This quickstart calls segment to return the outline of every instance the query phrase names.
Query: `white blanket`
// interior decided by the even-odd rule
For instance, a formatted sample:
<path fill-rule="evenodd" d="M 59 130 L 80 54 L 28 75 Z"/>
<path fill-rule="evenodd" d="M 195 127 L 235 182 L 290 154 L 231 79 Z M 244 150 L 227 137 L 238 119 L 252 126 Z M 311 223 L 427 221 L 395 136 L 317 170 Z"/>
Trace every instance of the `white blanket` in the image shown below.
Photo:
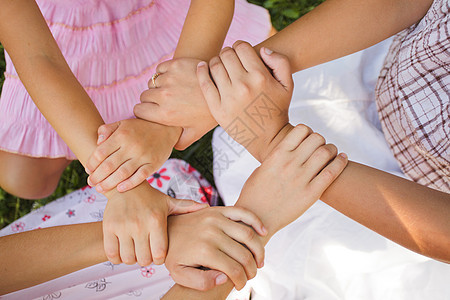
<path fill-rule="evenodd" d="M 277 233 L 267 246 L 265 267 L 259 271 L 257 277 L 247 284 L 246 290 L 252 290 L 252 299 L 408 299 L 450 299 L 450 266 L 416 254 L 390 241 L 342 215 L 319 200 L 315 205 L 296 221 Z M 304 123 L 346 152 L 351 160 L 402 176 L 401 172 L 381 132 L 374 101 L 374 89 L 379 71 L 390 44 L 389 40 L 371 48 L 335 61 L 294 74 L 295 90 L 290 109 L 290 120 L 292 124 Z M 215 182 L 226 205 L 234 205 L 245 181 L 259 164 L 249 153 L 230 139 L 222 129 L 218 127 L 213 138 Z"/>

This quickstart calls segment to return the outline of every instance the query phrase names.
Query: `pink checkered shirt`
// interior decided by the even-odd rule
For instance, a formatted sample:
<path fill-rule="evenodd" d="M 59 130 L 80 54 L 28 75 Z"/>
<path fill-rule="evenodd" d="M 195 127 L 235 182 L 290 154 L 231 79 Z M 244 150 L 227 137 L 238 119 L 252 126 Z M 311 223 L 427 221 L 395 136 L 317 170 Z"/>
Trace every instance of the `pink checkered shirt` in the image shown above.
<path fill-rule="evenodd" d="M 450 124 L 450 31 L 449 0 L 435 0 L 425 17 L 420 22 L 396 36 L 391 47 L 380 75 L 376 89 L 377 105 L 380 119 L 385 136 L 404 173 L 414 181 L 426 186 L 449 193 L 450 189 L 450 144 L 449 140 Z"/>

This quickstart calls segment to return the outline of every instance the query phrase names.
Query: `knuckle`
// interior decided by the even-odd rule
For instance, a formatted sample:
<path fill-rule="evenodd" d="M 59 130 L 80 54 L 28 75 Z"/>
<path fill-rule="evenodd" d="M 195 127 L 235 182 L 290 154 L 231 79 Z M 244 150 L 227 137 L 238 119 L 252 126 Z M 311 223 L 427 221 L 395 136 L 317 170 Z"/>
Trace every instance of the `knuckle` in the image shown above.
<path fill-rule="evenodd" d="M 203 278 L 201 278 L 198 283 L 198 288 L 199 290 L 204 292 L 209 290 L 211 286 L 208 281 L 207 279 Z"/>
<path fill-rule="evenodd" d="M 324 159 L 328 159 L 334 155 L 333 151 L 329 147 L 323 146 L 322 146 L 316 150 L 317 154 L 317 156 Z"/>
<path fill-rule="evenodd" d="M 296 129 L 300 131 L 305 133 L 310 134 L 313 132 L 311 128 L 304 124 L 299 124 L 295 126 Z"/>
<path fill-rule="evenodd" d="M 256 85 L 259 86 L 265 85 L 267 81 L 266 78 L 266 77 L 263 73 L 259 71 L 255 71 L 252 75 L 253 80 Z"/>
<path fill-rule="evenodd" d="M 335 178 L 336 174 L 330 170 L 329 169 L 325 169 L 324 171 L 323 169 L 321 176 L 326 182 L 330 182 L 331 181 Z"/>
<path fill-rule="evenodd" d="M 221 51 L 219 56 L 222 58 L 224 58 L 229 57 L 233 55 L 234 51 L 232 48 L 228 47 L 225 48 L 221 50 L 223 51 Z"/>
<path fill-rule="evenodd" d="M 254 230 L 250 228 L 246 228 L 245 231 L 245 236 L 246 240 L 250 240 L 249 241 L 254 239 L 255 237 L 255 232 Z"/>
<path fill-rule="evenodd" d="M 230 271 L 230 273 L 231 277 L 235 278 L 239 278 L 246 277 L 244 270 L 239 266 L 234 266 Z"/>
<path fill-rule="evenodd" d="M 122 167 L 117 170 L 117 174 L 120 179 L 124 179 L 128 177 L 129 177 L 130 173 L 131 173 L 127 167 Z"/>

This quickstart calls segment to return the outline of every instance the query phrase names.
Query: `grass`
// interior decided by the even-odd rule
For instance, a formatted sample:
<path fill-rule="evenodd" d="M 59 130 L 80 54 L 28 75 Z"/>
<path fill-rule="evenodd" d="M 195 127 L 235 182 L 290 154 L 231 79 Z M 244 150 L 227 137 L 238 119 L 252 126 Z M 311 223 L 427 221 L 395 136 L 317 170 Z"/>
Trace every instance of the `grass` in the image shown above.
<path fill-rule="evenodd" d="M 84 171 L 84 169 L 78 161 L 74 161 L 67 167 L 62 176 L 56 191 L 50 197 L 33 201 L 21 199 L 5 192 L 0 187 L 0 229 L 31 211 L 52 201 L 85 185 L 87 176 Z M 310 11 L 325 0 L 249 0 L 249 2 L 265 7 L 269 10 L 272 18 L 272 23 L 277 30 L 281 30 L 301 16 Z M 171 157 L 183 159 L 199 170 L 204 175 L 206 179 L 213 183 L 212 166 L 212 154 L 211 141 L 212 133 L 209 133 L 190 147 L 184 151 L 178 151 L 174 150 Z M 0 92 L 4 79 L 5 62 L 4 57 L 3 48 L 0 44 Z"/>

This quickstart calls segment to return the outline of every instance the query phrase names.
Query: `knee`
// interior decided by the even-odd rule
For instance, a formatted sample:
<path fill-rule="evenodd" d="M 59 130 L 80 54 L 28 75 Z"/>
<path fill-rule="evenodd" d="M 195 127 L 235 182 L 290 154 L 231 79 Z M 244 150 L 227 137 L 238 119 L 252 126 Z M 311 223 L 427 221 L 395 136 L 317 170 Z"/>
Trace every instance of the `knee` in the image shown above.
<path fill-rule="evenodd" d="M 40 199 L 45 198 L 51 195 L 56 189 L 59 180 L 53 181 L 55 180 L 45 180 L 35 180 L 31 182 L 29 181 L 25 183 L 23 179 L 13 180 L 2 180 L 1 187 L 7 192 L 20 198 L 32 200 Z"/>

